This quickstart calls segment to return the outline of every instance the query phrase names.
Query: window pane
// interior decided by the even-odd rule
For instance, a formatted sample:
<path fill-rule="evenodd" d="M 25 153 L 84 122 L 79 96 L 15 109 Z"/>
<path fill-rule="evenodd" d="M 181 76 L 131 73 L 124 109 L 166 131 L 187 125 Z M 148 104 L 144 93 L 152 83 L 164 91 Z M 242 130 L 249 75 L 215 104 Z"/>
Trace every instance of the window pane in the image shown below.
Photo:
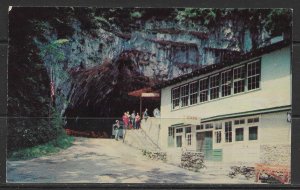
<path fill-rule="evenodd" d="M 186 133 L 191 133 L 191 127 L 186 127 Z"/>
<path fill-rule="evenodd" d="M 190 105 L 197 104 L 198 100 L 198 92 L 199 82 L 197 81 L 190 84 Z"/>
<path fill-rule="evenodd" d="M 247 65 L 248 75 L 248 90 L 250 90 L 255 89 L 260 87 L 260 76 L 261 70 L 260 65 L 260 61 L 255 61 L 257 62 L 250 63 Z"/>
<path fill-rule="evenodd" d="M 234 91 L 235 95 L 237 93 L 244 92 L 245 86 L 245 66 L 241 66 L 241 67 L 234 68 L 233 71 Z"/>
<path fill-rule="evenodd" d="M 237 128 L 236 131 L 236 141 L 243 141 L 244 133 L 244 129 L 242 128 Z"/>
<path fill-rule="evenodd" d="M 203 79 L 199 81 L 200 85 L 199 83 L 199 87 L 200 93 L 199 91 L 200 95 L 200 102 L 203 102 L 208 100 L 208 79 Z"/>
<path fill-rule="evenodd" d="M 183 132 L 183 128 L 177 128 L 176 131 L 176 133 L 182 133 Z"/>
<path fill-rule="evenodd" d="M 249 140 L 257 140 L 258 132 L 258 127 L 256 126 L 254 127 L 249 127 Z"/>
<path fill-rule="evenodd" d="M 180 88 L 176 88 L 172 90 L 172 109 L 173 109 L 179 108 L 179 104 L 180 100 L 179 102 L 180 98 L 179 100 L 180 94 Z"/>
<path fill-rule="evenodd" d="M 229 122 L 225 122 L 225 142 L 232 142 L 232 123 L 230 120 Z"/>
<path fill-rule="evenodd" d="M 185 85 L 181 87 L 181 106 L 183 107 L 188 106 L 189 92 L 189 85 Z"/>
<path fill-rule="evenodd" d="M 231 70 L 227 71 L 226 71 L 222 73 L 221 74 L 221 82 L 222 88 L 221 86 L 222 93 L 223 98 L 225 96 L 227 96 L 231 94 L 231 88 L 232 84 L 231 80 L 232 80 L 231 78 L 232 74 Z"/>
<path fill-rule="evenodd" d="M 215 134 L 216 139 L 216 143 L 221 143 L 221 136 L 222 132 L 220 131 L 216 131 Z"/>
<path fill-rule="evenodd" d="M 214 99 L 219 98 L 219 75 L 214 75 L 216 76 L 211 76 L 210 79 L 210 99 Z"/>

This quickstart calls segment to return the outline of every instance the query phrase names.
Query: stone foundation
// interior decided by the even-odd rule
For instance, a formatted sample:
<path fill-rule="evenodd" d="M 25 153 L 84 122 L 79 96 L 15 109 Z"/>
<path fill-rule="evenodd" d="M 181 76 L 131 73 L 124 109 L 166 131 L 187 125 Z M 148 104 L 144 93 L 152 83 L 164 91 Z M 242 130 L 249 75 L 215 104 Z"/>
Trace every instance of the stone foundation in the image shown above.
<path fill-rule="evenodd" d="M 186 151 L 188 152 L 182 152 L 181 158 L 181 162 L 180 167 L 190 170 L 197 171 L 200 169 L 205 167 L 204 162 L 204 154 L 200 152 L 190 152 Z"/>
<path fill-rule="evenodd" d="M 279 145 L 261 145 L 260 148 L 260 163 L 264 164 L 275 165 L 285 165 L 289 166 L 291 161 L 291 145 L 287 144 L 281 144 Z"/>
<path fill-rule="evenodd" d="M 151 159 L 156 160 L 160 160 L 164 161 L 168 160 L 166 158 L 167 156 L 165 152 L 156 152 L 144 150 L 142 150 L 143 155 Z"/>

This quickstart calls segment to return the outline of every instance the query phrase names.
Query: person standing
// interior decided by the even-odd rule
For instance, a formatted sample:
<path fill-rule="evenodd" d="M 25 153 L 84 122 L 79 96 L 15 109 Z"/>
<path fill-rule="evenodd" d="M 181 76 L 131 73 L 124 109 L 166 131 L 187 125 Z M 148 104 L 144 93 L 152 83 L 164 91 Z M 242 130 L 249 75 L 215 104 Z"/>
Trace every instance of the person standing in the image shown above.
<path fill-rule="evenodd" d="M 136 128 L 139 129 L 140 129 L 140 127 L 141 119 L 139 114 L 138 112 L 135 118 Z"/>
<path fill-rule="evenodd" d="M 124 116 L 123 114 L 122 118 L 124 125 L 124 129 L 128 129 L 129 122 L 129 118 L 126 112 L 124 112 Z"/>
<path fill-rule="evenodd" d="M 118 142 L 119 138 L 119 131 L 120 127 L 119 120 L 116 120 L 116 123 L 114 124 L 115 136 L 115 140 L 117 140 Z"/>
<path fill-rule="evenodd" d="M 143 119 L 145 119 L 145 122 L 147 120 L 149 116 L 148 115 L 147 111 L 148 111 L 147 107 L 143 113 Z"/>
<path fill-rule="evenodd" d="M 131 121 L 134 129 L 136 129 L 136 124 L 135 120 L 136 114 L 135 116 L 135 111 L 134 109 L 131 115 Z"/>

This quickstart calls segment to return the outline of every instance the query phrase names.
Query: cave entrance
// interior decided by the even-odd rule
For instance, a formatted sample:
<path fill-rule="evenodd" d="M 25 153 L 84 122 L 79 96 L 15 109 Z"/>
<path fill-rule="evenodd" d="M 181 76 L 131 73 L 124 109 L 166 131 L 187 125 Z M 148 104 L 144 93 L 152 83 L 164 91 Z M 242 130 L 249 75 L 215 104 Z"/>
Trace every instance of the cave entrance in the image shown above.
<path fill-rule="evenodd" d="M 149 116 L 152 116 L 154 108 L 160 108 L 160 99 L 156 98 L 141 97 L 142 99 L 142 106 L 139 96 L 132 96 L 128 94 L 131 92 L 138 91 L 143 88 L 142 92 L 146 93 L 150 92 L 151 87 L 158 83 L 157 78 L 144 75 L 139 65 L 133 60 L 136 55 L 132 52 L 124 52 L 114 60 L 106 60 L 100 65 L 88 68 L 75 70 L 71 72 L 72 82 L 70 93 L 67 99 L 70 101 L 64 115 L 68 118 L 65 127 L 68 129 L 83 132 L 87 134 L 93 132 L 97 134 L 96 137 L 110 138 L 112 134 L 112 126 L 115 122 L 116 119 L 121 120 L 124 112 L 132 113 L 133 111 L 138 112 L 147 108 Z"/>
<path fill-rule="evenodd" d="M 115 122 L 115 120 L 122 120 L 123 113 L 129 111 L 130 115 L 133 111 L 138 112 L 142 112 L 141 117 L 146 107 L 148 110 L 148 114 L 151 118 L 153 115 L 153 110 L 160 107 L 160 99 L 157 93 L 143 92 L 138 96 L 133 96 L 132 93 L 122 94 L 123 95 L 118 94 L 118 99 L 113 91 L 110 97 L 106 102 L 97 103 L 93 104 L 77 104 L 76 106 L 67 108 L 65 115 L 67 119 L 65 120 L 67 121 L 65 127 L 71 135 L 78 136 L 97 138 L 112 138 L 112 126 Z"/>

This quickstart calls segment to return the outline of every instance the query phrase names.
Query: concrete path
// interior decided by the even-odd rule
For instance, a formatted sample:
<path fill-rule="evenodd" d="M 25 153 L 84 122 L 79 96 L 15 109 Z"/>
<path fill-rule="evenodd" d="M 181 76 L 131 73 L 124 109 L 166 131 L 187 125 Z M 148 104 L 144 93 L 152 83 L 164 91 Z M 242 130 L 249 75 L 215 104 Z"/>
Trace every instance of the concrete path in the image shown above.
<path fill-rule="evenodd" d="M 199 172 L 188 171 L 179 167 L 159 161 L 151 160 L 143 156 L 141 152 L 122 143 L 122 141 L 116 141 L 112 139 L 100 139 L 76 138 L 73 146 L 58 153 L 52 155 L 24 161 L 7 161 L 7 182 L 20 183 L 99 183 L 255 183 L 242 177 L 231 179 L 222 173 L 215 170 L 205 169 Z"/>

